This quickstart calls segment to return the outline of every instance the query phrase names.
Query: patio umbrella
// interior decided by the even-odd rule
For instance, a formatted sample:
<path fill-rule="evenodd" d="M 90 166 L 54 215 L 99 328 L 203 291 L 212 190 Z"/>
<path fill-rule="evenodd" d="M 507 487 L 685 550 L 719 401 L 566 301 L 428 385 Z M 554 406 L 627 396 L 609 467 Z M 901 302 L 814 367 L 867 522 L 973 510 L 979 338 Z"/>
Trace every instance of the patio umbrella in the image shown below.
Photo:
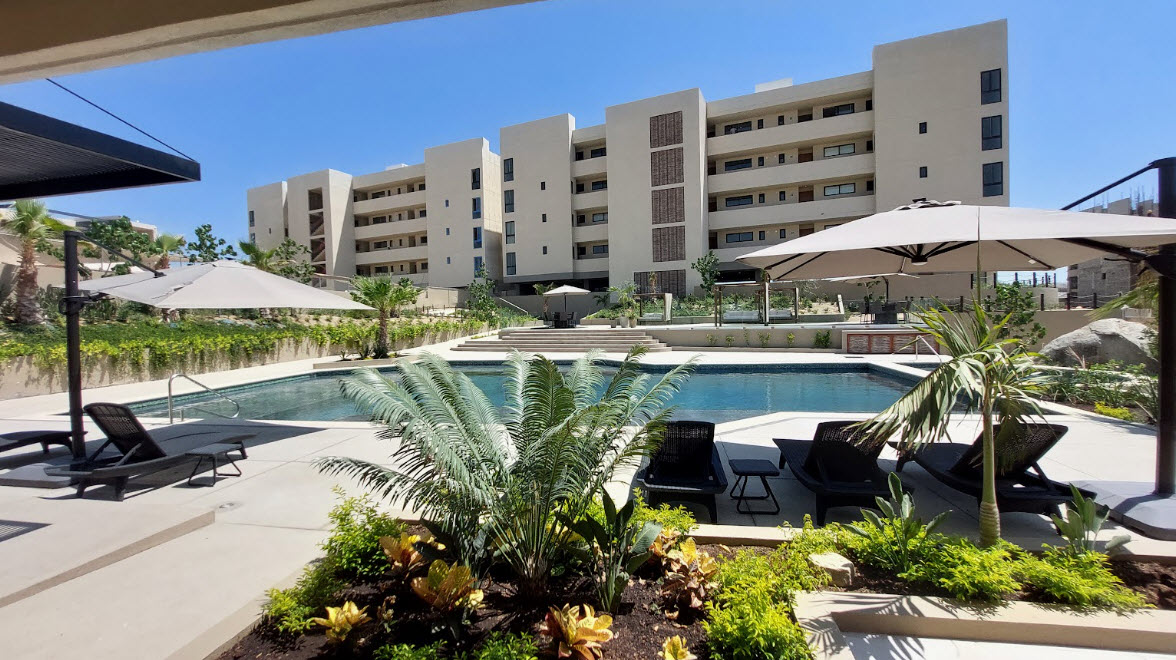
<path fill-rule="evenodd" d="M 590 294 L 590 291 L 577 287 L 569 285 L 563 285 L 545 293 L 544 297 L 559 295 L 563 296 L 564 308 L 564 312 L 566 315 L 566 299 L 568 295 L 585 295 Z"/>
<path fill-rule="evenodd" d="M 366 310 L 370 308 L 350 299 L 233 261 L 223 260 L 161 270 L 162 276 L 146 272 L 90 280 L 78 284 L 81 291 L 105 294 L 165 309 L 231 309 L 292 308 Z"/>
<path fill-rule="evenodd" d="M 1116 513 L 1137 526 L 1176 535 L 1176 499 L 1172 496 L 1176 475 L 1176 329 L 1170 325 L 1176 320 L 1176 287 L 1173 251 L 1167 246 L 1154 256 L 1138 249 L 1176 243 L 1176 173 L 1176 158 L 1152 164 L 1160 169 L 1160 215 L 1166 217 L 1115 216 L 1113 221 L 1099 214 L 930 202 L 901 207 L 746 254 L 737 260 L 766 271 L 773 278 L 820 279 L 889 272 L 910 274 L 985 271 L 1050 270 L 1108 254 L 1147 264 L 1161 274 L 1161 320 L 1160 415 L 1157 442 L 1157 467 L 1154 497 L 1139 491 L 1138 484 L 1115 484 L 1105 499 L 1124 508 Z M 1141 501 L 1150 498 L 1146 506 L 1138 507 Z"/>

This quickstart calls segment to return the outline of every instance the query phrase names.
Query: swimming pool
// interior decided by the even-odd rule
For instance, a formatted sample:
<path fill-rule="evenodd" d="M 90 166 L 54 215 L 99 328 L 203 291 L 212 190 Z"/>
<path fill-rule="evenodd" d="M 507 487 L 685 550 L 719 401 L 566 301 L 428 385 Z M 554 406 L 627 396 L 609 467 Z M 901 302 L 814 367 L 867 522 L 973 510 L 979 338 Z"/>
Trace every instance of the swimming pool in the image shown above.
<path fill-rule="evenodd" d="M 852 366 L 778 365 L 760 367 L 701 365 L 673 400 L 675 418 L 720 422 L 785 411 L 873 413 L 882 410 L 910 388 L 915 379 L 872 369 L 866 364 Z M 347 377 L 348 372 L 333 371 L 285 378 L 218 390 L 242 405 L 240 417 L 245 419 L 321 421 L 366 420 L 365 416 L 339 393 L 338 380 Z M 454 363 L 498 406 L 504 399 L 502 365 L 481 363 Z M 176 397 L 176 408 L 196 404 L 214 411 L 231 412 L 232 405 L 206 393 Z M 154 417 L 167 417 L 166 399 L 156 399 L 131 405 L 136 414 Z M 189 407 L 186 418 L 213 416 Z M 645 367 L 656 376 L 665 369 Z M 394 374 L 394 367 L 384 372 Z"/>

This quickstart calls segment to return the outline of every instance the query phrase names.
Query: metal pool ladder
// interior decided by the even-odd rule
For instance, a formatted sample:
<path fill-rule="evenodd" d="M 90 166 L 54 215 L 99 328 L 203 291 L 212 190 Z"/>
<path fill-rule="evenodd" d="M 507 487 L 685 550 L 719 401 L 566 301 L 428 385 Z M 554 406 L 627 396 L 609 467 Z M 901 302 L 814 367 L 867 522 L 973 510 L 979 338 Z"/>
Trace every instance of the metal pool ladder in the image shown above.
<path fill-rule="evenodd" d="M 213 416 L 229 419 L 238 418 L 240 413 L 240 405 L 237 401 L 218 391 L 210 388 L 182 372 L 176 372 L 168 379 L 167 409 L 168 407 L 169 424 L 174 423 L 173 390 L 173 383 L 178 378 L 184 379 L 203 389 L 203 390 L 231 403 L 234 407 L 233 415 L 226 415 L 194 405 L 185 406 L 179 410 L 182 422 L 184 418 L 184 410 L 192 408 Z"/>

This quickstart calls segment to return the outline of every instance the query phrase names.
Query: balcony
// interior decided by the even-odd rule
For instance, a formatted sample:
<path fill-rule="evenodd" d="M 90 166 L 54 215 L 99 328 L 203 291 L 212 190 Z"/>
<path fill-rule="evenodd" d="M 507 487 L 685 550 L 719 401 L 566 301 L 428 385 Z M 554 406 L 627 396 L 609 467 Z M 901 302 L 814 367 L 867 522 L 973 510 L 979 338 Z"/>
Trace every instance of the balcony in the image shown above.
<path fill-rule="evenodd" d="M 855 135 L 868 134 L 874 132 L 874 111 L 866 111 L 829 118 L 815 118 L 811 121 L 782 125 L 727 135 L 721 135 L 707 139 L 707 155 L 712 158 L 782 147 L 789 147 L 807 143 L 813 143 L 839 139 Z"/>
<path fill-rule="evenodd" d="M 573 260 L 573 274 L 584 275 L 591 273 L 607 273 L 609 269 L 609 264 L 608 255 L 592 255 L 589 251 L 589 254 L 582 257 L 578 257 Z"/>
<path fill-rule="evenodd" d="M 607 156 L 599 156 L 601 157 L 589 158 L 578 161 L 573 161 L 571 168 L 571 176 L 575 178 L 605 174 L 607 171 Z"/>
<path fill-rule="evenodd" d="M 590 219 L 586 219 L 585 225 L 573 225 L 573 241 L 577 243 L 599 242 L 608 240 L 608 224 L 605 222 L 592 224 Z"/>
<path fill-rule="evenodd" d="M 607 207 L 608 199 L 607 190 L 589 191 L 581 193 L 572 194 L 572 207 L 574 211 L 578 211 L 596 208 L 603 208 Z"/>
<path fill-rule="evenodd" d="M 428 245 L 418 245 L 411 247 L 390 248 L 356 253 L 356 265 L 362 265 L 381 264 L 390 262 L 409 261 L 422 261 L 428 259 Z"/>
<path fill-rule="evenodd" d="M 419 190 L 411 193 L 406 193 L 358 201 L 353 203 L 353 213 L 357 215 L 378 215 L 415 206 L 421 206 L 425 204 L 426 191 Z"/>
<path fill-rule="evenodd" d="M 875 196 L 871 193 L 867 194 L 827 199 L 801 203 L 772 204 L 709 212 L 708 217 L 708 228 L 713 231 L 776 225 L 798 222 L 822 221 L 843 218 L 855 218 L 875 213 Z"/>
<path fill-rule="evenodd" d="M 368 240 L 408 234 L 415 234 L 425 232 L 427 227 L 425 218 L 416 218 L 411 220 L 394 221 L 355 227 L 354 235 L 357 240 Z"/>
<path fill-rule="evenodd" d="M 769 166 L 711 175 L 707 178 L 708 194 L 714 195 L 738 191 L 745 191 L 761 189 L 772 189 L 802 183 L 859 178 L 872 175 L 875 170 L 875 158 L 873 153 L 865 153 L 855 155 L 821 159 L 808 162 Z"/>

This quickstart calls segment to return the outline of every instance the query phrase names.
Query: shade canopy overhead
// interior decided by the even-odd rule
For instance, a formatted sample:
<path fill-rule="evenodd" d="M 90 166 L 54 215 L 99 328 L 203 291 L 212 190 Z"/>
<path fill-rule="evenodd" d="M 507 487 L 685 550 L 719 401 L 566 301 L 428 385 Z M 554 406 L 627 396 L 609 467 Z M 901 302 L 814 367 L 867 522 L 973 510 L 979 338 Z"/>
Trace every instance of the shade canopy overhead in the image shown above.
<path fill-rule="evenodd" d="M 92 280 L 79 284 L 82 291 L 93 293 L 101 293 L 161 308 L 172 309 L 240 309 L 285 308 L 367 310 L 371 308 L 347 298 L 308 286 L 234 261 L 224 260 L 162 270 L 163 277 L 148 271 Z"/>
<path fill-rule="evenodd" d="M 565 296 L 570 295 L 581 295 L 590 294 L 590 291 L 577 287 L 569 285 L 562 285 L 543 294 L 545 296 L 554 296 L 561 295 Z"/>
<path fill-rule="evenodd" d="M 139 186 L 200 180 L 200 165 L 196 162 L 4 103 L 0 103 L 0 200 L 21 199 L 106 190 Z"/>
<path fill-rule="evenodd" d="M 1112 221 L 1102 214 L 931 202 L 909 206 L 867 217 L 740 256 L 737 261 L 765 270 L 772 279 L 823 279 L 871 275 L 881 273 L 926 274 L 976 271 L 977 265 L 976 243 L 980 241 L 981 269 L 988 271 L 1052 270 L 1097 257 L 1176 242 L 1176 219 L 1116 215 Z"/>

